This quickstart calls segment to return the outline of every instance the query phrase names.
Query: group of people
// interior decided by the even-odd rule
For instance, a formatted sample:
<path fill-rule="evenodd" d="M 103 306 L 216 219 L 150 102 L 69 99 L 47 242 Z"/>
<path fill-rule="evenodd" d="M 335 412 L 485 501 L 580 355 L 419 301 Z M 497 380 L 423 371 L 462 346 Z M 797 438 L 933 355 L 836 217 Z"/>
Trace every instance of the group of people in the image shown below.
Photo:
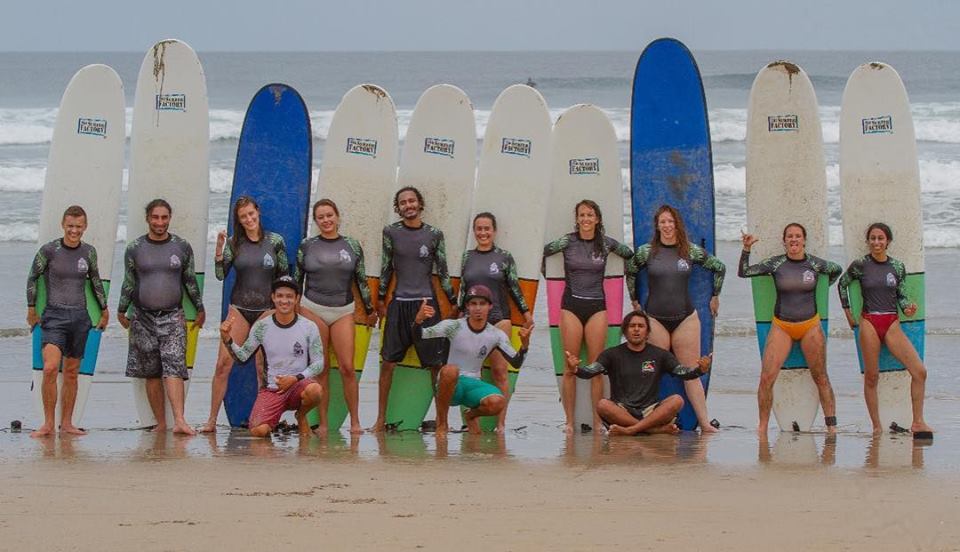
<path fill-rule="evenodd" d="M 283 237 L 262 227 L 258 203 L 246 196 L 234 203 L 232 235 L 220 231 L 216 247 L 216 278 L 236 275 L 227 315 L 220 327 L 221 345 L 212 384 L 210 416 L 200 431 L 214 431 L 233 363 L 254 358 L 260 388 L 247 424 L 253 436 L 269 436 L 286 411 L 295 411 L 301 435 L 310 435 L 307 412 L 319 406 L 319 432 L 326 433 L 331 353 L 336 356 L 352 433 L 362 432 L 358 414 L 358 385 L 354 370 L 354 323 L 383 324 L 378 412 L 372 431 L 383 432 L 394 370 L 413 346 L 422 366 L 431 371 L 437 410 L 436 434 L 448 433 L 448 408 L 462 405 L 468 431 L 479 432 L 479 416 L 497 416 L 496 430 L 503 430 L 509 396 L 507 365 L 519 368 L 528 349 L 534 319 L 519 286 L 514 257 L 496 245 L 497 219 L 491 212 L 477 214 L 471 222 L 476 246 L 462 255 L 460 293 L 451 286 L 442 231 L 423 221 L 424 197 L 410 185 L 395 193 L 392 205 L 400 220 L 383 228 L 382 267 L 376 298 L 368 287 L 361 243 L 339 232 L 340 211 L 334 201 L 322 199 L 313 204 L 312 217 L 320 233 L 301 242 L 294 263 L 287 258 Z M 654 214 L 654 236 L 634 251 L 605 234 L 600 206 L 587 198 L 575 206 L 574 231 L 544 246 L 544 257 L 562 253 L 565 276 L 559 328 L 566 360 L 561 389 L 567 432 L 573 432 L 577 378 L 592 379 L 594 427 L 606 426 L 611 434 L 677 433 L 676 416 L 685 403 L 679 395 L 659 399 L 659 382 L 664 374 L 684 379 L 684 389 L 703 432 L 712 432 L 701 379 L 713 362 L 700 351 L 700 316 L 717 316 L 725 264 L 688 239 L 680 212 L 664 204 Z M 130 332 L 126 376 L 144 379 L 157 430 L 165 432 L 164 395 L 171 405 L 175 433 L 194 434 L 183 415 L 186 369 L 186 323 L 181 303 L 184 291 L 197 310 L 194 325 L 203 326 L 205 316 L 190 244 L 168 231 L 173 209 L 161 198 L 146 205 L 147 233 L 126 246 L 125 271 L 117 319 Z M 44 423 L 33 435 L 54 434 L 58 370 L 62 367 L 64 378 L 60 430 L 83 434 L 71 421 L 78 369 L 90 324 L 83 287 L 90 282 L 101 311 L 100 328 L 110 319 L 93 247 L 81 241 L 87 218 L 81 207 L 72 205 L 63 215 L 64 237 L 42 245 L 34 261 L 27 284 L 28 324 L 42 327 Z M 815 295 L 817 274 L 828 275 L 831 285 L 843 273 L 840 265 L 806 254 L 804 226 L 792 222 L 783 231 L 784 253 L 750 266 L 748 255 L 757 237 L 744 234 L 739 276 L 772 275 L 777 295 L 774 319 L 763 355 L 759 390 L 759 434 L 766 436 L 775 379 L 794 342 L 799 342 L 818 389 L 828 431 L 836 429 L 835 401 L 825 366 L 825 339 L 817 315 Z M 880 222 L 866 231 L 870 254 L 852 263 L 840 282 L 840 297 L 851 326 L 856 323 L 849 309 L 849 283 L 859 279 L 865 304 L 859 337 L 864 358 L 866 403 L 876 433 L 881 431 L 877 400 L 878 359 L 881 343 L 903 362 L 912 377 L 913 432 L 933 432 L 923 419 L 925 369 L 898 324 L 897 308 L 910 316 L 917 308 L 906 295 L 904 264 L 885 254 L 893 232 Z M 603 280 L 609 254 L 623 257 L 632 309 L 621 322 L 624 343 L 604 350 L 608 325 Z M 694 264 L 714 274 L 710 313 L 697 313 L 688 290 Z M 523 317 L 519 351 L 512 346 L 511 300 Z M 49 299 L 41 319 L 35 313 L 37 281 L 45 276 Z M 637 301 L 635 278 L 645 270 L 649 294 L 643 306 Z M 432 281 L 434 272 L 451 308 L 444 319 Z M 493 384 L 481 380 L 482 364 L 489 359 Z M 602 373 L 610 377 L 610 399 L 603 399 Z"/>

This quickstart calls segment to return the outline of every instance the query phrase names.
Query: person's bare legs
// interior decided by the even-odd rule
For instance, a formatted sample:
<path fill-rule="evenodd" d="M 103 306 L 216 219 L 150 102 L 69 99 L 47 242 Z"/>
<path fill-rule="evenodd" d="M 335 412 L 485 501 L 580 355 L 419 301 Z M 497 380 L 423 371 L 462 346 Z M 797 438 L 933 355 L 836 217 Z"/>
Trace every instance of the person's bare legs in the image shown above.
<path fill-rule="evenodd" d="M 759 418 L 757 430 L 758 436 L 762 439 L 766 439 L 768 430 L 770 414 L 773 401 L 773 388 L 782 366 L 789 354 L 793 342 L 789 335 L 782 329 L 772 324 L 768 334 L 762 358 L 761 374 L 758 389 L 758 404 Z"/>
<path fill-rule="evenodd" d="M 356 375 L 354 358 L 355 352 L 355 324 L 353 314 L 342 317 L 333 323 L 329 331 L 329 338 L 333 345 L 333 349 L 338 359 L 338 366 L 341 379 L 344 398 L 350 417 L 350 434 L 357 434 L 362 433 L 358 410 L 359 394 L 359 387 Z M 329 396 L 329 387 L 324 386 L 324 396 Z"/>
<path fill-rule="evenodd" d="M 695 310 L 676 328 L 671 337 L 673 353 L 681 364 L 688 366 L 696 366 L 697 362 L 701 355 L 701 326 L 698 314 Z M 696 378 L 691 380 L 684 380 L 684 389 L 686 393 L 687 399 L 695 413 L 701 433 L 714 433 L 718 430 L 711 425 L 707 409 L 705 392 L 701 378 Z"/>
<path fill-rule="evenodd" d="M 61 392 L 61 418 L 60 431 L 62 434 L 79 435 L 86 435 L 86 431 L 75 426 L 72 419 L 78 392 L 78 379 L 81 360 L 82 359 L 67 357 L 63 359 L 63 382 Z"/>
<path fill-rule="evenodd" d="M 818 324 L 804 335 L 800 342 L 801 349 L 807 362 L 812 377 L 817 387 L 821 405 L 825 417 L 835 417 L 836 413 L 835 398 L 825 364 L 825 351 L 826 341 L 821 326 Z M 836 433 L 836 426 L 827 426 L 827 433 Z"/>
<path fill-rule="evenodd" d="M 872 324 L 865 318 L 861 318 L 859 326 L 859 341 L 864 370 L 863 375 L 863 389 L 866 406 L 872 425 L 874 435 L 881 434 L 883 430 L 879 414 L 878 384 L 879 380 L 879 356 L 881 348 L 880 340 Z"/>
<path fill-rule="evenodd" d="M 385 429 L 385 424 L 386 414 L 394 369 L 397 363 L 395 362 L 381 361 L 380 371 L 378 383 L 378 413 L 377 418 L 374 424 L 369 430 L 373 432 L 383 432 Z"/>
<path fill-rule="evenodd" d="M 436 416 L 437 416 L 435 433 L 438 438 L 445 437 L 449 429 L 448 418 L 449 410 L 459 377 L 459 370 L 457 366 L 447 364 L 440 368 L 438 376 L 437 391 L 435 396 Z"/>
<path fill-rule="evenodd" d="M 561 310 L 560 330 L 563 349 L 575 355 L 579 356 L 582 347 L 584 330 L 578 318 L 572 312 Z M 565 369 L 561 382 L 561 399 L 565 417 L 565 432 L 569 434 L 573 433 L 574 427 L 576 396 L 576 375 L 568 373 Z"/>
<path fill-rule="evenodd" d="M 673 420 L 684 404 L 683 399 L 678 395 L 671 395 L 663 400 L 650 414 L 639 421 L 628 413 L 624 408 L 610 400 L 602 399 L 598 404 L 598 410 L 601 414 L 610 424 L 609 434 L 614 435 L 636 435 L 640 433 L 662 433 L 677 434 L 679 430 Z"/>
<path fill-rule="evenodd" d="M 484 397 L 476 408 L 469 408 L 465 409 L 463 418 L 468 428 L 468 432 L 474 435 L 478 435 L 482 433 L 479 423 L 478 418 L 482 416 L 490 416 L 497 415 L 504 410 L 507 401 L 504 396 L 497 394 L 493 394 Z"/>
<path fill-rule="evenodd" d="M 593 314 L 588 321 L 584 329 L 584 338 L 587 348 L 587 363 L 594 363 L 603 350 L 606 342 L 608 323 L 605 310 Z M 598 433 L 602 432 L 603 428 L 597 409 L 597 405 L 603 396 L 604 388 L 604 377 L 600 376 L 591 379 L 591 394 L 593 418 L 593 427 Z"/>
<path fill-rule="evenodd" d="M 315 407 L 322 402 L 323 396 L 327 394 L 319 383 L 314 382 L 307 385 L 300 395 L 301 404 L 295 414 L 298 427 L 298 433 L 301 438 L 310 437 L 312 431 L 307 420 L 307 414 Z"/>
<path fill-rule="evenodd" d="M 916 351 L 903 331 L 899 321 L 892 324 L 886 335 L 886 344 L 891 353 L 896 358 L 905 366 L 911 376 L 911 397 L 913 420 L 911 426 L 911 432 L 934 432 L 932 428 L 925 422 L 923 413 L 924 407 L 925 384 L 927 372 Z"/>
<path fill-rule="evenodd" d="M 211 404 L 207 422 L 198 430 L 202 433 L 215 432 L 218 416 L 225 396 L 230 374 L 234 361 L 225 344 L 220 342 L 214 375 L 211 384 Z M 250 327 L 245 318 L 231 304 L 229 308 L 227 318 L 233 321 L 231 335 L 233 341 L 239 344 L 244 343 L 248 335 Z M 262 354 L 258 351 L 256 360 L 258 364 L 262 363 Z"/>
<path fill-rule="evenodd" d="M 495 431 L 501 434 L 504 430 L 507 411 L 511 394 L 509 384 L 509 366 L 507 361 L 503 355 L 497 350 L 490 354 L 491 374 L 493 382 L 501 391 L 505 399 L 505 403 L 498 415 Z M 512 322 L 508 319 L 504 319 L 494 325 L 509 337 L 512 337 Z"/>
<path fill-rule="evenodd" d="M 320 335 L 323 349 L 324 359 L 324 369 L 317 381 L 324 391 L 329 390 L 329 381 L 330 367 L 332 363 L 330 340 L 330 327 L 317 316 L 307 309 L 302 309 L 314 316 L 304 315 L 314 321 L 318 328 Z M 329 431 L 328 424 L 328 420 L 330 392 L 323 392 L 321 398 L 317 405 L 318 419 L 318 425 L 315 430 L 316 434 L 321 437 L 326 437 Z"/>
<path fill-rule="evenodd" d="M 56 430 L 55 423 L 55 416 L 57 396 L 57 383 L 62 357 L 61 349 L 54 344 L 48 343 L 42 346 L 41 352 L 43 361 L 43 374 L 41 386 L 41 395 L 44 413 L 44 422 L 42 426 L 30 434 L 35 438 L 53 436 Z"/>
<path fill-rule="evenodd" d="M 144 381 L 145 389 L 149 405 L 155 418 L 156 424 L 151 431 L 158 432 L 165 432 L 167 428 L 165 412 L 165 395 L 162 381 L 160 377 L 155 378 L 146 378 Z"/>
<path fill-rule="evenodd" d="M 190 435 L 195 435 L 196 431 L 186 423 L 184 416 L 184 403 L 185 399 L 184 384 L 184 380 L 178 377 L 173 376 L 163 377 L 163 386 L 170 403 L 174 421 L 173 433 L 177 434 Z M 165 417 L 165 413 L 162 412 L 163 408 L 161 405 L 161 416 Z"/>

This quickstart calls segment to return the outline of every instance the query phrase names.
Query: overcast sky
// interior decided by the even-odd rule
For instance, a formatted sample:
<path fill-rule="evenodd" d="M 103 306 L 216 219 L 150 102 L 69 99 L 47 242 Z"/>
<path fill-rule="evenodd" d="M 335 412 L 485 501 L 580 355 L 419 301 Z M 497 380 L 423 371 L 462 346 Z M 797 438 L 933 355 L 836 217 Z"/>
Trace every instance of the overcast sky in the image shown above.
<path fill-rule="evenodd" d="M 695 49 L 769 49 L 960 50 L 960 2 L 949 0 L 611 0 L 383 0 L 258 0 L 207 1 L 203 0 L 5 0 L 0 28 L 0 51 L 143 51 L 159 39 L 177 37 L 204 51 L 503 50 L 636 50 L 658 36 L 675 36 Z"/>

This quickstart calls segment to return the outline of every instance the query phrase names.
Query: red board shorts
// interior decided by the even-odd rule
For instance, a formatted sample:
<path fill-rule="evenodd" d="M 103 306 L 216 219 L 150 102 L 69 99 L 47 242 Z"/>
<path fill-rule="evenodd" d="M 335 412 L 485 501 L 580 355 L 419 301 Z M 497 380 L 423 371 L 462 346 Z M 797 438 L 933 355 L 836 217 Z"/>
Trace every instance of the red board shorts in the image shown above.
<path fill-rule="evenodd" d="M 285 411 L 297 411 L 301 405 L 301 397 L 307 386 L 317 382 L 312 378 L 306 378 L 297 382 L 281 394 L 277 391 L 264 388 L 259 391 L 251 412 L 248 426 L 252 428 L 265 424 L 269 425 L 271 430 L 278 424 Z"/>

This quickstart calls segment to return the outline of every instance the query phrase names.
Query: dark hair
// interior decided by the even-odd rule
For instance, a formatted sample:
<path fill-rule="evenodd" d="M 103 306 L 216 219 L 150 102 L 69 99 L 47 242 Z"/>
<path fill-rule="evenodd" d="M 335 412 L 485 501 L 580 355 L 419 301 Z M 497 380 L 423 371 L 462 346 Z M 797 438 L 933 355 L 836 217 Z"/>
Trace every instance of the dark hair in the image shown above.
<path fill-rule="evenodd" d="M 71 205 L 65 209 L 62 216 L 61 223 L 63 223 L 68 216 L 73 217 L 84 217 L 86 220 L 87 216 L 85 211 L 80 205 Z"/>
<path fill-rule="evenodd" d="M 603 221 L 602 213 L 598 204 L 590 199 L 583 199 L 575 205 L 574 214 L 576 220 L 580 206 L 586 206 L 592 209 L 595 213 L 597 217 L 597 223 L 593 239 L 592 238 L 593 249 L 595 254 L 605 257 L 607 253 L 605 241 L 605 231 Z M 575 222 L 575 232 L 579 233 L 579 224 Z"/>
<path fill-rule="evenodd" d="M 653 218 L 653 223 L 654 233 L 650 243 L 654 254 L 662 244 L 660 231 L 658 225 L 659 218 L 664 213 L 670 213 L 675 222 L 678 253 L 681 259 L 689 259 L 689 242 L 683 221 L 678 211 L 673 207 L 664 203 L 656 211 Z"/>
<path fill-rule="evenodd" d="M 339 209 L 334 201 L 328 198 L 323 198 L 316 201 L 313 205 L 311 209 L 312 218 L 316 219 L 316 211 L 318 207 L 323 206 L 328 206 L 332 208 L 337 216 L 339 217 L 340 215 Z"/>
<path fill-rule="evenodd" d="M 244 195 L 238 198 L 234 204 L 233 213 L 234 222 L 233 227 L 233 234 L 231 238 L 231 244 L 235 249 L 242 241 L 247 239 L 246 232 L 239 219 L 239 209 L 252 204 L 259 214 L 261 208 L 252 197 Z M 257 241 L 261 240 L 264 234 L 262 222 L 258 225 L 257 234 Z"/>
<path fill-rule="evenodd" d="M 423 196 L 419 190 L 415 187 L 411 186 L 406 186 L 401 188 L 395 193 L 393 201 L 393 207 L 395 212 L 399 213 L 399 196 L 403 193 L 409 191 L 414 192 L 417 198 L 420 208 L 421 213 L 425 207 L 425 202 Z"/>
<path fill-rule="evenodd" d="M 867 230 L 865 235 L 865 239 L 869 240 L 869 236 L 871 232 L 875 229 L 879 229 L 884 233 L 886 237 L 888 242 L 893 242 L 893 234 L 891 228 L 887 224 L 880 222 L 875 222 L 870 225 Z"/>
<path fill-rule="evenodd" d="M 784 227 L 782 234 L 782 240 L 786 239 L 787 230 L 792 227 L 796 227 L 800 229 L 805 240 L 807 237 L 807 232 L 805 228 L 802 224 L 795 222 L 791 222 Z"/>
<path fill-rule="evenodd" d="M 492 213 L 488 212 L 482 212 L 475 215 L 473 219 L 472 226 L 476 224 L 477 220 L 481 218 L 486 218 L 490 220 L 492 224 L 493 230 L 497 230 L 497 222 L 496 218 Z"/>
<path fill-rule="evenodd" d="M 155 208 L 159 207 L 163 207 L 167 209 L 170 215 L 172 215 L 172 208 L 169 203 L 165 200 L 161 198 L 156 198 L 158 199 L 154 199 L 147 204 L 145 208 L 145 216 L 149 217 L 151 213 Z"/>
<path fill-rule="evenodd" d="M 625 315 L 621 323 L 621 334 L 626 335 L 629 326 L 633 318 L 638 317 L 642 317 L 645 321 L 649 332 L 650 325 L 649 316 L 642 310 L 633 310 Z"/>

